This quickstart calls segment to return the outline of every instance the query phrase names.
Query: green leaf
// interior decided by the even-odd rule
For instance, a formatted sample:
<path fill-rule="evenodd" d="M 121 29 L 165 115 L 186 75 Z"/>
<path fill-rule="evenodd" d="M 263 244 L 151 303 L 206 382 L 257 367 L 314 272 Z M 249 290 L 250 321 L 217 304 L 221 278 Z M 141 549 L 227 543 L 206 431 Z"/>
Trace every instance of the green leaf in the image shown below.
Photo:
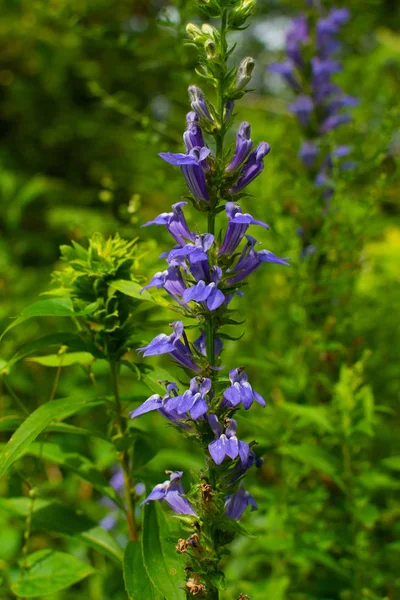
<path fill-rule="evenodd" d="M 389 469 L 397 471 L 400 471 L 400 456 L 392 456 L 382 459 L 381 462 L 382 464 Z"/>
<path fill-rule="evenodd" d="M 10 439 L 0 457 L 0 478 L 7 470 L 26 450 L 29 446 L 54 418 L 61 420 L 85 408 L 99 404 L 99 400 L 79 398 L 69 398 L 54 400 L 41 406 L 32 413 L 20 426 Z"/>
<path fill-rule="evenodd" d="M 78 476 L 87 481 L 98 491 L 109 498 L 123 509 L 123 504 L 121 499 L 105 477 L 88 458 L 76 453 L 65 451 L 60 445 L 46 442 L 44 443 L 37 442 L 30 445 L 23 453 L 28 454 L 53 463 L 65 468 L 70 471 L 76 473 Z"/>
<path fill-rule="evenodd" d="M 74 334 L 67 332 L 59 332 L 61 333 L 47 335 L 39 339 L 24 345 L 17 352 L 8 362 L 5 366 L 7 374 L 15 364 L 25 357 L 42 350 L 47 350 L 52 347 L 56 347 L 60 348 L 64 346 L 75 351 L 89 352 L 95 356 L 99 356 L 99 352 L 96 347 L 87 340 L 83 339 L 80 335 Z"/>
<path fill-rule="evenodd" d="M 107 556 L 118 563 L 122 562 L 122 550 L 110 533 L 85 516 L 76 512 L 71 507 L 47 499 L 37 498 L 34 504 L 34 510 L 32 518 L 32 526 L 33 530 L 51 531 L 77 541 Z M 0 498 L 0 508 L 22 519 L 26 519 L 30 511 L 31 500 L 25 496 L 18 498 Z"/>
<path fill-rule="evenodd" d="M 142 380 L 149 388 L 152 392 L 163 396 L 166 392 L 165 386 L 159 381 L 174 381 L 177 379 L 166 370 L 160 367 L 158 367 L 153 370 L 147 373 L 142 376 Z"/>
<path fill-rule="evenodd" d="M 1 341 L 5 334 L 18 325 L 31 318 L 36 317 L 66 317 L 81 316 L 91 314 L 97 307 L 96 302 L 88 306 L 83 310 L 77 313 L 74 312 L 72 302 L 69 298 L 52 298 L 50 299 L 40 300 L 26 307 L 14 321 L 9 325 L 0 338 Z"/>
<path fill-rule="evenodd" d="M 141 294 L 142 286 L 136 282 L 132 281 L 122 280 L 112 281 L 111 287 L 124 294 L 139 300 L 145 300 L 154 302 L 153 298 L 147 290 L 143 290 Z"/>
<path fill-rule="evenodd" d="M 134 446 L 134 463 L 135 471 L 139 470 L 143 467 L 157 454 L 159 447 L 158 443 L 154 436 L 147 435 L 143 433 L 139 432 L 135 435 Z"/>
<path fill-rule="evenodd" d="M 148 575 L 153 584 L 160 594 L 168 600 L 184 600 L 186 595 L 183 589 L 183 566 L 176 552 L 175 547 L 177 540 L 170 537 L 170 532 L 167 520 L 158 502 L 150 502 L 144 506 L 143 523 L 143 536 L 142 540 L 143 560 Z"/>
<path fill-rule="evenodd" d="M 70 353 L 65 353 L 34 357 L 27 358 L 26 360 L 30 362 L 34 362 L 44 366 L 51 367 L 65 367 L 70 366 L 76 364 L 89 365 L 93 360 L 93 355 L 87 352 L 72 352 Z"/>
<path fill-rule="evenodd" d="M 89 565 L 66 553 L 45 549 L 30 554 L 27 558 L 27 570 L 23 577 L 15 582 L 11 587 L 13 593 L 19 597 L 40 597 L 57 592 L 69 587 L 84 578 L 94 573 L 94 569 Z"/>
<path fill-rule="evenodd" d="M 76 435 L 95 437 L 108 441 L 107 436 L 98 430 L 89 430 L 66 423 L 60 422 L 52 422 L 44 430 L 45 432 L 64 433 Z M 24 422 L 24 418 L 16 415 L 9 415 L 4 417 L 0 418 L 0 432 L 14 431 Z"/>
<path fill-rule="evenodd" d="M 124 578 L 126 591 L 128 595 L 129 600 L 141 600 L 145 598 L 147 600 L 163 600 L 163 597 L 159 595 L 149 578 L 143 562 L 142 550 L 140 542 L 129 542 L 125 550 L 124 559 Z"/>
<path fill-rule="evenodd" d="M 376 505 L 372 504 L 367 504 L 364 506 L 356 507 L 354 510 L 354 514 L 355 518 L 359 520 L 364 526 L 368 528 L 372 528 L 377 520 L 380 518 L 380 513 Z"/>
<path fill-rule="evenodd" d="M 226 590 L 226 582 L 224 573 L 220 571 L 212 573 L 209 574 L 209 578 L 211 582 L 218 590 L 222 590 L 222 591 Z"/>

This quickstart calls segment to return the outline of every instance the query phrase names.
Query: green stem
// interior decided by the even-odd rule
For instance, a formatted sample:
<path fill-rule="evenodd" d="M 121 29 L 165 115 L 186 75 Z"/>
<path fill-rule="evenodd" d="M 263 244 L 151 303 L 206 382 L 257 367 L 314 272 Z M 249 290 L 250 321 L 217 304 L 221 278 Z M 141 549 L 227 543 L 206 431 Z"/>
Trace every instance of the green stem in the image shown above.
<path fill-rule="evenodd" d="M 32 529 L 32 517 L 33 515 L 36 496 L 36 490 L 31 487 L 29 494 L 30 500 L 28 512 L 26 519 L 25 525 L 24 540 L 24 544 L 22 550 L 22 576 L 24 576 L 28 568 L 27 563 L 28 556 Z"/>
<path fill-rule="evenodd" d="M 134 499 L 132 494 L 133 484 L 129 461 L 129 454 L 124 450 L 119 452 L 119 459 L 123 473 L 124 479 L 124 491 L 127 510 L 127 521 L 131 540 L 136 541 L 138 539 L 134 513 Z M 118 367 L 116 363 L 110 363 L 112 386 L 115 400 L 118 432 L 122 438 L 124 437 L 127 431 L 126 422 L 122 414 L 122 408 L 119 394 L 118 377 Z"/>
<path fill-rule="evenodd" d="M 356 506 L 353 485 L 353 472 L 351 451 L 347 439 L 345 438 L 342 445 L 342 453 L 344 465 L 345 479 L 345 487 L 347 499 L 350 510 L 352 545 L 354 556 L 354 570 L 353 587 L 355 599 L 358 599 L 362 586 L 360 568 L 360 562 L 358 554 L 358 539 L 357 541 L 358 525 L 355 513 Z"/>
<path fill-rule="evenodd" d="M 25 416 L 29 416 L 30 412 L 29 411 L 25 406 L 22 401 L 17 395 L 11 386 L 7 379 L 7 375 L 3 375 L 3 378 L 4 386 L 10 395 L 17 405 L 20 410 Z"/>

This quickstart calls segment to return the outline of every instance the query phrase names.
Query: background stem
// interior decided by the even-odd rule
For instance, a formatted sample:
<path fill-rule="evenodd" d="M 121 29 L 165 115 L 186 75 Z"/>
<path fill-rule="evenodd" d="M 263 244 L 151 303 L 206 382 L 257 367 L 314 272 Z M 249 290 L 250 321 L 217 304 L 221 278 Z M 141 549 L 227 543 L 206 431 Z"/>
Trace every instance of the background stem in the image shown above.
<path fill-rule="evenodd" d="M 134 498 L 132 493 L 133 487 L 133 479 L 131 475 L 131 469 L 129 461 L 129 454 L 124 450 L 119 452 L 119 459 L 124 478 L 124 492 L 127 510 L 127 521 L 131 540 L 136 541 L 138 540 L 134 511 Z M 118 365 L 115 363 L 110 363 L 111 374 L 111 378 L 116 407 L 117 423 L 118 433 L 123 437 L 125 436 L 127 428 L 125 419 L 123 416 L 119 393 L 118 378 Z"/>

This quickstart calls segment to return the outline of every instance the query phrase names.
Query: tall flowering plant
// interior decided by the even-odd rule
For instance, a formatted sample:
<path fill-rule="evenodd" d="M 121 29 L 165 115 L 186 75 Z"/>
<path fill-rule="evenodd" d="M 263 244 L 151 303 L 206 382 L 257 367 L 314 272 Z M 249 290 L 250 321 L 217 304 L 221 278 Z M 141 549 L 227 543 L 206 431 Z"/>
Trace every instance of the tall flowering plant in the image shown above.
<path fill-rule="evenodd" d="M 242 441 L 237 421 L 238 410 L 265 407 L 265 399 L 251 386 L 243 365 L 230 368 L 228 380 L 222 372 L 221 359 L 225 325 L 238 324 L 229 305 L 235 295 L 241 296 L 250 275 L 265 263 L 288 265 L 286 260 L 265 249 L 258 250 L 258 241 L 248 233 L 250 226 L 269 227 L 244 211 L 238 202 L 247 195 L 248 186 L 263 171 L 265 158 L 271 147 L 264 141 L 254 147 L 249 123 L 243 122 L 238 126 L 234 150 L 226 146 L 225 138 L 234 121 L 234 103 L 245 94 L 254 66 L 253 58 L 244 58 L 238 66 L 228 66 L 228 60 L 233 50 L 227 43 L 228 33 L 245 27 L 255 0 L 209 0 L 200 3 L 209 18 L 219 18 L 219 28 L 206 23 L 201 28 L 191 24 L 186 27 L 191 42 L 199 49 L 200 57 L 199 74 L 216 89 L 216 99 L 213 103 L 195 84 L 188 87 L 191 110 L 186 117 L 186 129 L 183 135 L 184 153 L 163 152 L 158 156 L 171 165 L 180 168 L 190 194 L 172 206 L 172 211 L 160 214 L 144 226 L 159 225 L 166 227 L 176 244 L 162 256 L 166 261 L 166 268 L 156 273 L 145 288 L 163 288 L 172 299 L 180 318 L 171 324 L 172 333 L 160 333 L 139 351 L 145 357 L 168 354 L 183 368 L 189 381 L 183 387 L 167 380 L 164 395 L 154 394 L 130 414 L 133 420 L 150 411 L 157 411 L 181 432 L 200 446 L 205 456 L 205 467 L 191 491 L 186 496 L 181 482 L 182 472 L 170 472 L 168 480 L 153 489 L 144 502 L 165 501 L 182 519 L 191 530 L 188 538 L 177 541 L 177 551 L 187 558 L 185 590 L 188 597 L 195 596 L 217 599 L 225 577 L 220 570 L 220 561 L 239 528 L 235 523 L 249 506 L 254 510 L 258 506 L 243 484 L 247 470 L 262 463 L 255 450 L 255 442 Z M 207 218 L 207 230 L 203 233 L 190 231 L 184 212 L 189 203 Z M 216 235 L 216 218 L 224 212 L 225 228 L 222 234 Z M 193 320 L 200 331 L 192 342 L 187 330 Z"/>
<path fill-rule="evenodd" d="M 289 111 L 294 114 L 302 133 L 303 141 L 298 154 L 312 181 L 321 191 L 322 198 L 328 203 L 334 192 L 335 185 L 333 174 L 334 164 L 337 163 L 339 170 L 348 170 L 354 168 L 354 162 L 347 158 L 351 153 L 351 145 L 335 145 L 326 135 L 351 121 L 350 109 L 358 104 L 357 98 L 345 93 L 335 81 L 335 76 L 344 69 L 337 57 L 341 45 L 338 38 L 341 28 L 349 21 L 350 13 L 347 8 L 334 8 L 325 13 L 320 3 L 312 0 L 308 2 L 304 13 L 293 19 L 286 36 L 286 60 L 269 66 L 269 71 L 280 74 L 295 94 L 295 99 L 288 107 Z M 312 249 L 306 242 L 305 253 Z"/>

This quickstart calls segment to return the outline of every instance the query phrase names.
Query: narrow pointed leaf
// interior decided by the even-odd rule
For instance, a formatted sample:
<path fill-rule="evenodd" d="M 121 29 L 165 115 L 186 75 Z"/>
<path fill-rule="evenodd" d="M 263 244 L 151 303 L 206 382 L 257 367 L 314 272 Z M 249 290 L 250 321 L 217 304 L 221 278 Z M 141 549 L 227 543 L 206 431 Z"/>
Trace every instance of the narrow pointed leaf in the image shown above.
<path fill-rule="evenodd" d="M 89 365 L 92 361 L 94 357 L 90 353 L 86 352 L 71 352 L 69 353 L 48 355 L 44 356 L 30 357 L 25 360 L 39 364 L 43 366 L 52 367 L 65 367 L 77 364 L 85 365 Z"/>
<path fill-rule="evenodd" d="M 31 598 L 36 597 L 41 598 L 46 595 L 55 593 L 69 587 L 84 578 L 94 573 L 94 569 L 89 565 L 66 553 L 45 549 L 30 554 L 27 558 L 27 570 L 23 578 L 16 581 L 11 587 L 14 594 L 19 597 Z"/>
<path fill-rule="evenodd" d="M 148 576 L 143 561 L 142 550 L 140 542 L 129 542 L 126 548 L 124 556 L 124 578 L 126 590 L 129 600 L 140 600 L 146 598 L 146 600 L 164 600 L 157 591 Z"/>
<path fill-rule="evenodd" d="M 159 593 L 168 600 L 184 600 L 186 595 L 183 589 L 184 566 L 176 552 L 175 547 L 177 540 L 171 535 L 166 517 L 161 507 L 158 502 L 151 502 L 144 506 L 143 536 L 142 540 L 143 560 L 148 576 Z"/>
<path fill-rule="evenodd" d="M 116 280 L 118 281 L 113 281 L 111 287 L 124 294 L 139 300 L 145 300 L 149 301 L 154 302 L 154 301 L 150 293 L 146 290 L 141 291 L 143 286 L 134 281 L 122 280 Z"/>
<path fill-rule="evenodd" d="M 7 470 L 26 450 L 29 446 L 46 427 L 54 419 L 60 420 L 70 416 L 83 409 L 97 404 L 101 401 L 80 397 L 74 398 L 69 398 L 54 400 L 41 406 L 32 413 L 20 426 L 10 439 L 0 457 L 0 478 Z"/>

